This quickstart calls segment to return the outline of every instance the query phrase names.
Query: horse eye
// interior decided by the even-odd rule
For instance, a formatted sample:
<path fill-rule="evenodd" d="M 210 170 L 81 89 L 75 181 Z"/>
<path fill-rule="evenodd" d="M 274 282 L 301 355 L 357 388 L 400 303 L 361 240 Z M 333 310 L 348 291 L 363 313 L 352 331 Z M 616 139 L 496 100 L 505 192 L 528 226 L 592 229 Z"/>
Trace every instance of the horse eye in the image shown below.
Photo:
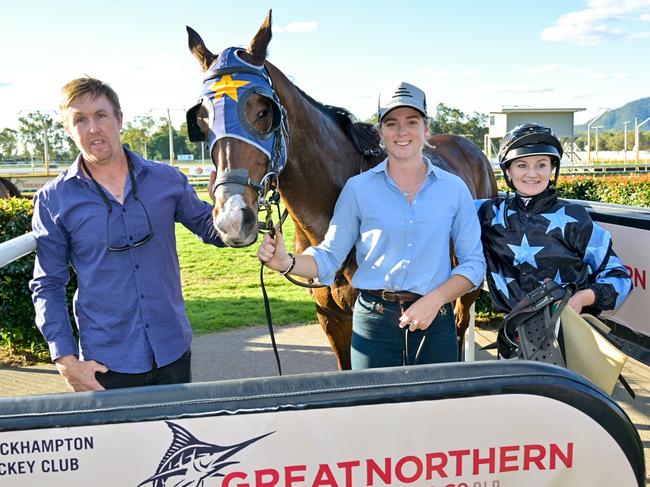
<path fill-rule="evenodd" d="M 268 115 L 270 111 L 268 108 L 266 108 L 257 113 L 256 119 L 259 120 L 261 120 L 267 116 L 269 116 Z"/>

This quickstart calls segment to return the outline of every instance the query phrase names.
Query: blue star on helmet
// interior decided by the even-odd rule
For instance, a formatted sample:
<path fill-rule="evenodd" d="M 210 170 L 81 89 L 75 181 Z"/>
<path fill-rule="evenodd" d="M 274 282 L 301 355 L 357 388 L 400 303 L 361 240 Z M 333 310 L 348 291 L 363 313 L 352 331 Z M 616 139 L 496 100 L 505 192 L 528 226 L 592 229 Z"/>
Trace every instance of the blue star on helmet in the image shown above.
<path fill-rule="evenodd" d="M 498 205 L 491 205 L 495 216 L 492 220 L 491 225 L 494 226 L 499 224 L 505 227 L 505 220 L 504 216 L 505 214 L 504 210 L 505 206 L 505 200 Z M 517 212 L 509 209 L 507 211 L 508 217 Z"/>
<path fill-rule="evenodd" d="M 495 285 L 500 292 L 509 300 L 509 293 L 507 285 L 515 279 L 502 275 L 501 270 L 497 273 L 490 272 Z"/>
<path fill-rule="evenodd" d="M 541 246 L 530 246 L 528 242 L 525 233 L 520 246 L 509 244 L 508 245 L 515 255 L 514 256 L 514 265 L 519 265 L 525 262 L 529 263 L 533 267 L 538 268 L 535 259 L 535 255 L 541 251 L 545 247 Z"/>
<path fill-rule="evenodd" d="M 570 216 L 566 215 L 564 206 L 553 213 L 541 214 L 541 216 L 549 220 L 549 224 L 545 234 L 547 234 L 555 228 L 559 228 L 561 232 L 563 237 L 566 224 L 571 223 L 577 222 L 579 221 Z"/>

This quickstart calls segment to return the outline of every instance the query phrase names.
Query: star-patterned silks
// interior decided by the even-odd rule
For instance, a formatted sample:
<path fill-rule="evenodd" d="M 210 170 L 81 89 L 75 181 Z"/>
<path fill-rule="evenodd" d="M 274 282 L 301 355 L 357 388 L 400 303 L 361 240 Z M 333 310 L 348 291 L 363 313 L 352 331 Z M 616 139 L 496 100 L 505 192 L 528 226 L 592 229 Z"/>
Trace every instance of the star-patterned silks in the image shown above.
<path fill-rule="evenodd" d="M 212 84 L 209 88 L 209 90 L 215 93 L 214 98 L 215 100 L 223 96 L 228 96 L 236 102 L 238 101 L 237 89 L 243 86 L 250 84 L 250 81 L 240 80 L 233 80 L 231 75 L 226 74 L 220 78 L 220 80 Z"/>
<path fill-rule="evenodd" d="M 558 270 L 555 277 L 554 276 L 554 280 L 558 285 L 562 285 L 565 284 L 561 278 L 560 271 L 558 268 Z"/>
<path fill-rule="evenodd" d="M 533 267 L 537 268 L 535 257 L 536 254 L 543 250 L 544 246 L 530 246 L 528 242 L 525 233 L 522 239 L 521 245 L 519 246 L 508 244 L 508 246 L 514 254 L 514 266 L 519 265 L 525 262 L 529 263 Z"/>
<path fill-rule="evenodd" d="M 492 205 L 493 211 L 495 215 L 491 222 L 492 227 L 499 224 L 505 227 L 505 217 L 504 219 L 505 212 L 503 211 L 505 207 L 505 200 L 504 200 L 498 205 L 500 206 Z M 509 209 L 507 209 L 508 217 L 517 212 Z"/>
<path fill-rule="evenodd" d="M 564 206 L 559 209 L 553 213 L 544 213 L 540 215 L 550 221 L 546 231 L 546 235 L 555 228 L 559 228 L 561 232 L 563 237 L 566 224 L 571 223 L 577 223 L 577 220 L 570 216 L 566 215 Z"/>
<path fill-rule="evenodd" d="M 507 285 L 515 279 L 502 275 L 502 270 L 497 273 L 490 273 L 497 289 L 509 300 L 510 297 Z"/>

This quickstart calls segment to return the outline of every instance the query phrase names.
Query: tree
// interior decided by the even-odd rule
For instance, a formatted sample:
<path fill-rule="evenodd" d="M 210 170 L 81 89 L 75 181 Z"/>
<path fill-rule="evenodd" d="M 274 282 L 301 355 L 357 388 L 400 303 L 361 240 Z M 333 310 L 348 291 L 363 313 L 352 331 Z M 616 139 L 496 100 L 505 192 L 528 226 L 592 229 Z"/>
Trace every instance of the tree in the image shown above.
<path fill-rule="evenodd" d="M 0 159 L 4 160 L 16 154 L 18 138 L 18 134 L 15 130 L 8 128 L 4 128 L 0 134 Z"/>
<path fill-rule="evenodd" d="M 18 133 L 23 144 L 29 152 L 39 158 L 44 158 L 45 141 L 46 139 L 50 159 L 62 158 L 69 159 L 74 152 L 70 141 L 60 121 L 54 121 L 50 115 L 39 111 L 28 113 L 25 117 L 19 117 L 19 128 Z"/>
<path fill-rule="evenodd" d="M 149 157 L 155 160 L 169 160 L 169 133 L 168 122 L 166 118 L 159 118 L 158 127 L 152 136 L 149 151 Z M 184 154 L 189 153 L 187 137 L 172 127 L 172 137 L 175 154 Z"/>
<path fill-rule="evenodd" d="M 148 158 L 148 151 L 152 136 L 156 123 L 151 115 L 147 115 L 143 116 L 138 116 L 134 118 L 133 123 L 129 122 L 126 123 L 122 130 L 121 138 L 122 142 L 128 144 L 131 149 L 141 154 L 146 158 Z"/>
<path fill-rule="evenodd" d="M 483 145 L 485 135 L 488 131 L 488 115 L 475 112 L 469 116 L 458 109 L 447 106 L 440 102 L 436 108 L 436 114 L 431 118 L 430 129 L 433 134 L 452 134 L 464 136 L 471 140 L 479 146 Z"/>
<path fill-rule="evenodd" d="M 210 161 L 210 155 L 206 153 L 207 151 L 207 143 L 205 148 L 202 154 L 202 142 L 190 142 L 189 138 L 187 126 L 187 122 L 183 122 L 180 127 L 179 134 L 186 140 L 185 144 L 189 149 L 189 153 L 193 154 L 195 160 L 200 162 L 202 155 Z"/>

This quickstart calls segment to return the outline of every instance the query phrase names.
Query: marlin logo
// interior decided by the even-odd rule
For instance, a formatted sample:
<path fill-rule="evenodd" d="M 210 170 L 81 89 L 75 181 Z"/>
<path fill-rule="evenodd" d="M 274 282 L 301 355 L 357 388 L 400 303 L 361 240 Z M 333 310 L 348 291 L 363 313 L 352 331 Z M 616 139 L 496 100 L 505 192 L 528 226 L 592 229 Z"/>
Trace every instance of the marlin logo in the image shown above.
<path fill-rule="evenodd" d="M 231 446 L 221 446 L 200 441 L 187 430 L 176 424 L 166 421 L 173 434 L 172 443 L 163 457 L 154 475 L 140 483 L 138 487 L 151 483 L 153 487 L 203 487 L 206 478 L 225 476 L 219 471 L 227 466 L 240 463 L 236 461 L 226 461 L 231 456 L 253 443 L 273 433 L 268 433 Z"/>

